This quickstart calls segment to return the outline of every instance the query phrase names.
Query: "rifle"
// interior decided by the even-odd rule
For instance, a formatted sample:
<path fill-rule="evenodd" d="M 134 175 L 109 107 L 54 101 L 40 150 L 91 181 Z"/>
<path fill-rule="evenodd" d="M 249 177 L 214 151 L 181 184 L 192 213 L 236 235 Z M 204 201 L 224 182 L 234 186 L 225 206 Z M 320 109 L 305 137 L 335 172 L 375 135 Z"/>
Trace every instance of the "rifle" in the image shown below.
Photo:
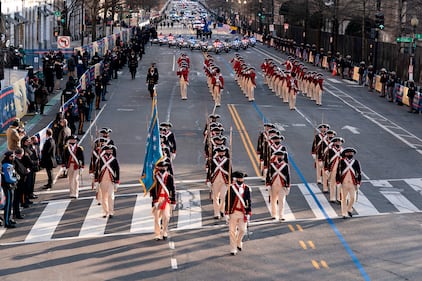
<path fill-rule="evenodd" d="M 207 143 L 208 147 L 207 164 L 207 178 L 208 176 L 209 170 L 211 166 L 212 156 L 212 148 L 211 139 L 210 124 L 208 116 L 207 117 Z M 212 189 L 210 186 L 209 193 L 209 199 L 212 200 Z"/>
<path fill-rule="evenodd" d="M 230 199 L 231 190 L 229 190 L 233 187 L 231 187 L 231 183 L 232 175 L 231 177 L 232 171 L 232 126 L 230 127 L 229 142 L 229 159 L 228 178 L 228 195 L 227 193 L 228 198 L 227 202 L 228 206 L 227 207 L 228 213 L 230 213 L 230 206 L 231 202 Z"/>

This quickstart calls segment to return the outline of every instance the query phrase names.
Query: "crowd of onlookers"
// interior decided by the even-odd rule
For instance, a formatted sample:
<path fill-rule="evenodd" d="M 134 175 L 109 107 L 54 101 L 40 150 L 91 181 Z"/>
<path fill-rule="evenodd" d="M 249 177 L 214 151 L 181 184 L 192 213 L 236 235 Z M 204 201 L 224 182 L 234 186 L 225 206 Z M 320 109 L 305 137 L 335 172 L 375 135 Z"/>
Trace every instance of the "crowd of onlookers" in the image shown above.
<path fill-rule="evenodd" d="M 84 124 L 92 119 L 92 110 L 99 110 L 101 101 L 106 101 L 107 85 L 110 85 L 111 79 L 117 79 L 121 69 L 128 63 L 128 57 L 133 59 L 134 53 L 139 61 L 144 53 L 145 33 L 134 28 L 130 43 L 124 43 L 118 38 L 113 49 L 106 52 L 102 58 L 97 52 L 91 57 L 88 51 L 77 51 L 67 59 L 61 52 L 50 51 L 42 56 L 43 68 L 42 75 L 29 71 L 28 95 L 29 105 L 28 111 L 38 114 L 44 114 L 44 108 L 48 101 L 48 96 L 55 91 L 62 91 L 61 106 L 50 126 L 46 131 L 46 137 L 40 148 L 40 137 L 36 135 L 30 136 L 25 130 L 24 124 L 18 120 L 14 120 L 6 132 L 7 144 L 7 151 L 3 154 L 1 173 L 1 184 L 5 200 L 3 221 L 0 217 L 0 223 L 9 228 L 14 228 L 17 220 L 24 219 L 24 214 L 20 211 L 30 206 L 37 197 L 34 193 L 36 173 L 44 168 L 48 178 L 46 184 L 41 188 L 48 189 L 53 187 L 53 169 L 61 164 L 68 139 L 75 134 L 84 134 Z M 78 84 L 79 79 L 89 67 L 102 62 L 100 75 L 83 89 L 79 89 Z M 66 83 L 60 82 L 67 77 Z M 64 172 L 60 177 L 67 177 Z M 65 84 L 63 90 L 60 88 Z"/>

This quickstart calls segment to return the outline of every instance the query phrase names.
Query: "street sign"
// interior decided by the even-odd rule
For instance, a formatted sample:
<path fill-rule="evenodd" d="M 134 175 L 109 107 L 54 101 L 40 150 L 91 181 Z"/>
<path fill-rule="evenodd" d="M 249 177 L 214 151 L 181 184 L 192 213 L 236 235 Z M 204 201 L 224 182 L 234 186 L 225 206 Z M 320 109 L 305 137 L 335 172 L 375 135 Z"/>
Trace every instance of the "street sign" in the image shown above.
<path fill-rule="evenodd" d="M 422 40 L 422 34 L 415 34 L 415 39 Z"/>
<path fill-rule="evenodd" d="M 410 43 L 414 40 L 410 37 L 398 37 L 396 40 L 396 42 L 401 43 Z"/>
<path fill-rule="evenodd" d="M 70 44 L 71 40 L 70 36 L 58 36 L 57 39 L 57 47 L 60 48 L 70 48 Z"/>

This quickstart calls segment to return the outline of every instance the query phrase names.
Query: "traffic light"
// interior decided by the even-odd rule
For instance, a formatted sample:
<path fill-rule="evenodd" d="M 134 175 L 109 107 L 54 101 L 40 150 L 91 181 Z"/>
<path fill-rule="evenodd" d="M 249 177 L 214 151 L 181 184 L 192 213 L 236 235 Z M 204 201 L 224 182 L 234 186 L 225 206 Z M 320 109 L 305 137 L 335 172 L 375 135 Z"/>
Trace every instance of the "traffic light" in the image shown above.
<path fill-rule="evenodd" d="M 262 16 L 262 11 L 259 11 L 257 15 L 258 15 L 259 18 L 263 17 Z"/>
<path fill-rule="evenodd" d="M 381 30 L 383 30 L 385 26 L 384 25 L 384 14 L 381 12 L 377 12 L 375 15 L 375 21 L 376 27 L 380 29 Z"/>

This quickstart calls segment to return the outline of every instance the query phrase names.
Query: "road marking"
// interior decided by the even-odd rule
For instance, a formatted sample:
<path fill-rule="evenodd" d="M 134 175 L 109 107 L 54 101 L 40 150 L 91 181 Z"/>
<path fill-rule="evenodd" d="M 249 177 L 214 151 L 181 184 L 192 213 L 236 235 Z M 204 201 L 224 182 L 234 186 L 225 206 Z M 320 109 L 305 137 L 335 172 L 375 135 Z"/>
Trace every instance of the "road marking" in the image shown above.
<path fill-rule="evenodd" d="M 329 267 L 326 261 L 325 260 L 321 260 L 320 262 L 322 267 L 326 268 L 327 270 Z"/>
<path fill-rule="evenodd" d="M 322 207 L 330 218 L 336 217 L 338 216 L 334 209 L 333 209 L 328 201 L 316 184 L 309 184 L 310 190 L 313 192 L 317 199 L 320 203 Z M 299 188 L 304 197 L 311 209 L 317 219 L 323 219 L 324 215 L 321 210 L 317 205 L 311 194 L 306 187 L 305 184 L 298 184 L 298 188 Z"/>
<path fill-rule="evenodd" d="M 294 215 L 291 210 L 291 209 L 285 199 L 284 206 L 284 212 L 283 217 L 285 220 L 286 221 L 292 221 L 296 220 L 295 216 Z M 263 197 L 266 204 L 268 210 L 271 215 L 271 204 L 268 199 L 269 197 L 269 193 L 264 186 L 260 186 L 259 189 Z"/>
<path fill-rule="evenodd" d="M 315 260 L 313 260 L 311 261 L 313 266 L 314 266 L 315 269 L 320 269 L 319 263 Z"/>
<path fill-rule="evenodd" d="M 359 188 L 358 193 L 358 195 L 357 200 L 353 206 L 353 207 L 357 213 L 361 216 L 365 216 L 378 215 L 379 213 L 377 209 L 375 207 L 369 200 L 362 192 Z"/>
<path fill-rule="evenodd" d="M 178 268 L 177 264 L 177 260 L 175 258 L 171 258 L 171 265 L 172 269 L 177 269 Z"/>
<path fill-rule="evenodd" d="M 240 134 L 241 138 L 247 153 L 251 161 L 251 163 L 254 169 L 257 176 L 260 176 L 261 173 L 258 167 L 259 160 L 257 155 L 256 155 L 254 146 L 252 144 L 246 129 L 244 125 L 233 104 L 229 104 L 228 106 L 230 114 L 231 114 L 234 122 L 237 129 Z"/>
<path fill-rule="evenodd" d="M 83 238 L 84 237 L 90 237 L 101 236 L 105 233 L 105 229 L 107 224 L 107 218 L 102 218 L 102 212 L 103 214 L 102 206 L 97 204 L 97 200 L 92 200 L 90 207 L 87 214 L 85 218 L 79 234 L 79 237 Z"/>
<path fill-rule="evenodd" d="M 387 191 L 381 190 L 380 193 L 384 195 L 387 200 L 392 203 L 397 210 L 401 213 L 418 212 L 419 212 L 419 209 L 415 206 L 405 197 L 400 193 L 402 192 L 394 191 Z"/>
<path fill-rule="evenodd" d="M 49 241 L 54 233 L 55 230 L 66 210 L 71 200 L 62 200 L 60 201 L 50 202 L 45 208 L 34 225 L 24 241 L 28 243 L 45 241 Z"/>
<path fill-rule="evenodd" d="M 417 192 L 421 194 L 422 196 L 422 179 L 420 178 L 418 179 L 406 179 L 405 182 L 413 189 Z"/>
<path fill-rule="evenodd" d="M 308 243 L 310 247 L 310 248 L 315 249 L 316 248 L 314 243 L 312 243 L 314 242 L 309 240 Z"/>
<path fill-rule="evenodd" d="M 154 233 L 154 219 L 151 212 L 152 210 L 151 203 L 151 199 L 148 197 L 146 197 L 142 194 L 138 194 L 136 198 L 133 214 L 130 231 L 130 233 Z"/>
<path fill-rule="evenodd" d="M 375 187 L 385 187 L 389 188 L 394 187 L 386 180 L 370 180 L 369 182 Z"/>
<path fill-rule="evenodd" d="M 304 241 L 302 240 L 300 240 L 299 243 L 301 247 L 305 250 L 307 250 L 307 247 Z"/>
<path fill-rule="evenodd" d="M 347 126 L 344 126 L 340 129 L 344 130 L 348 130 L 353 134 L 360 134 L 360 133 L 357 128 L 349 125 L 345 125 Z"/>
<path fill-rule="evenodd" d="M 202 227 L 202 213 L 201 206 L 200 193 L 198 190 L 192 191 L 188 191 L 182 190 L 184 191 L 179 191 L 180 198 L 178 204 L 179 207 L 178 212 L 178 219 L 177 228 L 178 230 L 193 229 L 197 229 Z"/>
<path fill-rule="evenodd" d="M 118 108 L 117 111 L 127 112 L 131 112 L 135 110 L 134 109 L 126 108 Z"/>

